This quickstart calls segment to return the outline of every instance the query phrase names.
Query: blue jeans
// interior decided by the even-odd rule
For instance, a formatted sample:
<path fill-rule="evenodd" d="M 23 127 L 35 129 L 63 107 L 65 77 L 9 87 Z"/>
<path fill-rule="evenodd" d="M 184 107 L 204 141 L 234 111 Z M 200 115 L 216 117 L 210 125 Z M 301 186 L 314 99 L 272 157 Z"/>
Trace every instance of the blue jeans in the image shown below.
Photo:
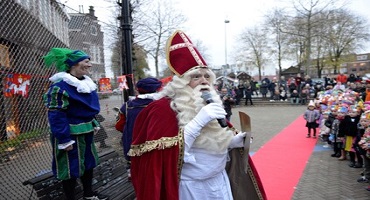
<path fill-rule="evenodd" d="M 290 98 L 291 105 L 292 104 L 299 104 L 299 98 Z"/>
<path fill-rule="evenodd" d="M 301 105 L 305 105 L 307 102 L 307 98 L 301 98 Z"/>

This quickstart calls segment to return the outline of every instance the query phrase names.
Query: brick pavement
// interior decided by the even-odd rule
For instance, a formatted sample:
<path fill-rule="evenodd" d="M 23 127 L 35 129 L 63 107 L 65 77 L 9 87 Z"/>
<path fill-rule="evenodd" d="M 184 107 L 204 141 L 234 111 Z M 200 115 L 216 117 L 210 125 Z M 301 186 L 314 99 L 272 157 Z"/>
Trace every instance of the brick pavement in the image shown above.
<path fill-rule="evenodd" d="M 357 169 L 348 167 L 348 161 L 339 161 L 335 158 L 329 157 L 333 150 L 322 148 L 323 143 L 319 140 L 308 162 L 301 178 L 296 188 L 292 199 L 297 200 L 366 200 L 370 199 L 370 192 L 365 190 L 366 184 L 362 183 L 355 182 L 360 176 L 361 169 Z M 238 128 L 240 128 L 238 116 L 238 111 L 245 112 L 251 116 L 253 142 L 251 146 L 251 155 L 255 152 L 282 130 L 305 111 L 306 106 L 242 106 L 233 108 L 233 114 L 230 121 Z M 119 142 L 121 136 L 119 132 L 113 129 L 115 120 L 112 108 L 116 106 L 120 107 L 122 99 L 117 96 L 113 96 L 108 99 L 104 99 L 100 101 L 102 110 L 101 114 L 107 119 L 103 123 L 108 133 L 109 137 L 107 143 L 117 150 L 122 152 Z M 305 137 L 307 133 L 297 133 Z M 280 184 L 278 179 L 275 184 Z M 281 156 L 284 156 L 282 152 Z"/>
<path fill-rule="evenodd" d="M 340 161 L 336 158 L 330 156 L 333 152 L 331 148 L 323 148 L 324 143 L 319 140 L 308 162 L 301 178 L 296 188 L 292 199 L 297 200 L 370 200 L 370 192 L 364 189 L 367 185 L 356 181 L 360 176 L 362 169 L 350 168 L 348 165 L 350 161 Z M 276 106 L 266 107 L 238 107 L 233 109 L 233 115 L 231 121 L 238 126 L 237 111 L 243 111 L 250 115 L 252 122 L 252 135 L 254 138 L 251 148 L 251 153 L 255 152 L 273 137 L 277 134 L 305 111 L 306 106 L 286 106 L 280 107 Z M 307 133 L 297 133 L 305 137 Z M 279 184 L 279 180 L 276 180 L 276 184 Z M 285 156 L 282 152 L 281 156 Z"/>

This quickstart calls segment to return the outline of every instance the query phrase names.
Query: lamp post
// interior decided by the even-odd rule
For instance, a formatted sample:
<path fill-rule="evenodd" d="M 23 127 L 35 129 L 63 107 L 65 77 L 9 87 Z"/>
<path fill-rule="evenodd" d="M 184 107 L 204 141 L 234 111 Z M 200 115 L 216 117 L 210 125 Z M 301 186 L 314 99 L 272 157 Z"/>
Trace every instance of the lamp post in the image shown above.
<path fill-rule="evenodd" d="M 224 71 L 223 75 L 224 77 L 223 86 L 227 85 L 226 84 L 227 79 L 226 76 L 226 68 L 228 67 L 227 58 L 227 24 L 231 22 L 227 19 L 226 18 L 224 22 L 225 24 L 225 65 L 223 71 Z"/>
<path fill-rule="evenodd" d="M 133 78 L 132 61 L 133 63 L 132 56 L 132 30 L 130 8 L 130 1 L 128 0 L 117 0 L 118 5 L 121 6 L 120 26 L 121 30 L 121 41 L 122 39 L 121 46 L 121 62 L 123 75 L 126 75 L 126 79 L 128 86 L 129 87 L 127 91 L 124 90 L 124 99 L 126 103 L 129 99 L 129 96 L 133 96 L 134 95 L 133 84 Z"/>

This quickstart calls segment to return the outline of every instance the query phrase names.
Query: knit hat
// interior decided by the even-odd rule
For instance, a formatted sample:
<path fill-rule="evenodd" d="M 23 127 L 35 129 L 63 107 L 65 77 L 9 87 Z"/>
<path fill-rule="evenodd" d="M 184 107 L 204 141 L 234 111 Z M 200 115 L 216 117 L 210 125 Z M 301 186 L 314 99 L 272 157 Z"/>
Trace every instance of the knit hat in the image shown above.
<path fill-rule="evenodd" d="M 331 105 L 330 109 L 332 113 L 333 112 L 337 112 L 338 110 L 338 106 L 336 105 Z"/>
<path fill-rule="evenodd" d="M 190 70 L 197 67 L 207 68 L 207 64 L 196 48 L 188 37 L 184 32 L 178 30 L 168 39 L 167 44 L 166 50 L 167 62 L 170 69 L 175 74 L 180 77 L 185 73 Z"/>
<path fill-rule="evenodd" d="M 363 119 L 370 119 L 370 112 L 369 111 L 365 111 L 367 112 L 362 113 L 360 118 Z"/>
<path fill-rule="evenodd" d="M 348 113 L 348 107 L 344 106 L 342 106 L 338 108 L 338 112 L 341 113 Z"/>
<path fill-rule="evenodd" d="M 357 112 L 359 112 L 359 107 L 356 105 L 350 105 L 348 111 Z"/>
<path fill-rule="evenodd" d="M 162 82 L 155 78 L 146 78 L 139 80 L 136 85 L 137 89 L 140 94 L 153 93 L 157 91 L 162 85 Z"/>
<path fill-rule="evenodd" d="M 330 115 L 331 113 L 331 111 L 330 110 L 326 110 L 321 113 L 324 115 Z"/>
<path fill-rule="evenodd" d="M 308 107 L 312 106 L 315 107 L 314 101 L 312 100 L 311 99 L 308 105 Z"/>
<path fill-rule="evenodd" d="M 73 50 L 65 48 L 52 48 L 48 53 L 47 55 L 43 57 L 45 63 L 48 68 L 54 63 L 56 67 L 59 72 L 64 72 L 68 70 L 73 66 L 81 61 L 86 59 L 90 59 L 90 56 L 85 53 L 85 52 L 78 50 Z"/>

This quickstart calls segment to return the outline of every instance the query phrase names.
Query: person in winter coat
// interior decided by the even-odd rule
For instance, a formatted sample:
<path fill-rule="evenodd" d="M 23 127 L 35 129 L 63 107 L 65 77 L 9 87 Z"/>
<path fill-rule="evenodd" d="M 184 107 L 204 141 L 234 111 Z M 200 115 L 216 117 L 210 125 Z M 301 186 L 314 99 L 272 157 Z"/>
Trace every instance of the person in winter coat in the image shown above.
<path fill-rule="evenodd" d="M 246 87 L 245 94 L 245 100 L 246 98 L 245 103 L 246 107 L 248 105 L 248 101 L 249 101 L 251 106 L 253 106 L 252 95 L 253 91 L 251 87 L 251 86 L 247 88 Z"/>
<path fill-rule="evenodd" d="M 262 94 L 262 98 L 265 100 L 267 100 L 268 85 L 269 84 L 265 81 L 262 81 L 260 87 L 260 93 Z"/>
<path fill-rule="evenodd" d="M 131 178 L 131 159 L 128 155 L 131 146 L 132 140 L 132 134 L 136 118 L 143 108 L 150 104 L 155 98 L 155 92 L 161 88 L 162 84 L 160 81 L 155 78 L 146 78 L 139 80 L 136 84 L 136 88 L 139 94 L 135 99 L 129 101 L 122 105 L 120 109 L 120 118 L 123 122 L 123 129 L 121 130 L 122 134 L 122 140 L 124 156 L 127 162 L 126 167 L 128 173 L 128 177 Z"/>

